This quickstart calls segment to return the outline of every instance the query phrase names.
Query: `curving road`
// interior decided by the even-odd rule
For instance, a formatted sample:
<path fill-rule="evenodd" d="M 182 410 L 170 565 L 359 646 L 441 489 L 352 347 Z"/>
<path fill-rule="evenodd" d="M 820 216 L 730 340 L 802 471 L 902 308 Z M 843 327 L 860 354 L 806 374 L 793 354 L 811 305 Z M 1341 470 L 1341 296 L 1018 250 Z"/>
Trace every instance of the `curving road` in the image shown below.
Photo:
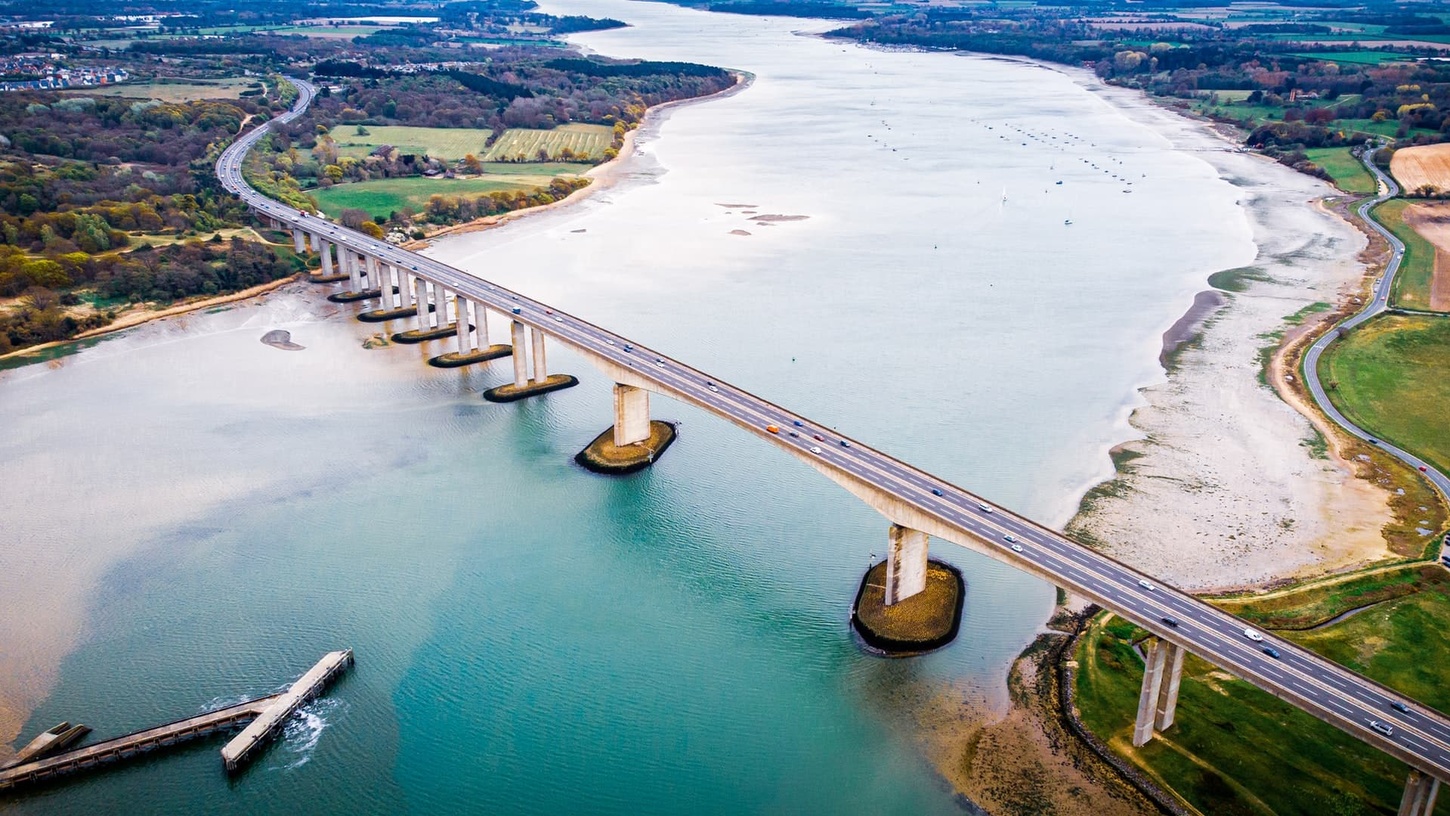
<path fill-rule="evenodd" d="M 1450 498 L 1450 478 L 1419 457 L 1372 435 L 1346 418 L 1329 399 L 1318 375 L 1319 361 L 1324 351 L 1341 335 L 1387 310 L 1394 280 L 1404 256 L 1405 245 L 1391 232 L 1370 216 L 1370 210 L 1379 204 L 1398 195 L 1400 191 L 1395 181 L 1384 173 L 1373 162 L 1373 156 L 1380 148 L 1364 152 L 1362 162 L 1380 183 L 1380 194 L 1362 203 L 1357 209 L 1358 217 L 1372 229 L 1385 238 L 1391 248 L 1391 256 L 1382 275 L 1373 286 L 1371 300 L 1358 312 L 1318 339 L 1305 353 L 1302 374 L 1317 405 L 1333 421 L 1353 436 L 1375 445 L 1423 473 L 1445 497 Z"/>
<path fill-rule="evenodd" d="M 821 469 L 856 492 L 889 497 L 896 506 L 934 528 L 931 534 L 986 554 L 1080 594 L 1402 760 L 1441 779 L 1450 780 L 1450 719 L 1366 678 L 1236 618 L 1110 558 L 971 493 L 759 397 L 581 319 L 470 274 L 275 202 L 252 189 L 242 178 L 241 165 L 246 152 L 265 134 L 268 124 L 241 137 L 218 160 L 216 170 L 225 187 L 260 214 L 345 245 L 445 287 L 535 329 L 606 365 L 629 370 L 652 390 L 692 404 L 728 420 Z M 297 79 L 300 96 L 293 110 L 278 119 L 290 121 L 306 109 L 315 89 Z M 1371 728 L 1371 722 L 1391 724 L 1389 735 Z M 766 425 L 779 426 L 780 434 L 768 431 Z"/>

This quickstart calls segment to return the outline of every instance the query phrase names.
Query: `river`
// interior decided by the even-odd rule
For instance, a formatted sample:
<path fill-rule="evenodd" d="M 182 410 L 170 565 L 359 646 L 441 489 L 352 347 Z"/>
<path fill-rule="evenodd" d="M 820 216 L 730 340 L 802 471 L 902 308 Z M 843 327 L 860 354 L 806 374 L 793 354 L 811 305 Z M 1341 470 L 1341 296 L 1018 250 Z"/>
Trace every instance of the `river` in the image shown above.
<path fill-rule="evenodd" d="M 904 708 L 946 684 L 969 684 L 1002 701 L 1005 670 L 1051 612 L 1053 588 L 992 561 L 937 543 L 933 554 L 961 566 L 969 584 L 961 637 L 923 659 L 882 662 L 855 647 L 845 619 L 861 570 L 884 549 L 887 522 L 808 468 L 697 410 L 656 398 L 653 415 L 682 422 L 680 440 L 652 470 L 619 480 L 589 475 L 570 457 L 610 422 L 609 381 L 556 345 L 550 370 L 580 375 L 581 387 L 511 406 L 488 405 L 477 394 L 509 377 L 507 360 L 460 374 L 423 366 L 431 347 L 362 348 L 372 330 L 300 284 L 251 305 L 144 326 L 58 362 L 7 372 L 0 383 L 0 515 L 7 519 L 0 588 L 14 614 L 0 625 L 0 696 L 27 716 L 24 737 L 66 718 L 115 734 L 278 687 L 330 648 L 354 647 L 358 666 L 251 770 L 229 783 L 211 744 L 0 803 L 12 813 L 698 812 L 952 813 L 962 808 L 920 758 Z M 743 92 L 654 116 L 615 183 L 579 204 L 439 243 L 430 253 L 612 328 L 1050 524 L 1065 524 L 1084 488 L 1111 471 L 1105 449 L 1124 438 L 1137 387 L 1159 378 L 1159 340 L 1212 271 L 1247 264 L 1255 250 L 1233 186 L 1096 90 L 1085 76 L 1002 59 L 870 50 L 801 34 L 830 27 L 815 21 L 709 14 L 647 2 L 552 0 L 545 10 L 626 19 L 633 27 L 575 38 L 597 54 L 716 63 L 754 75 Z M 277 350 L 258 341 L 270 329 L 287 329 L 303 351 Z"/>

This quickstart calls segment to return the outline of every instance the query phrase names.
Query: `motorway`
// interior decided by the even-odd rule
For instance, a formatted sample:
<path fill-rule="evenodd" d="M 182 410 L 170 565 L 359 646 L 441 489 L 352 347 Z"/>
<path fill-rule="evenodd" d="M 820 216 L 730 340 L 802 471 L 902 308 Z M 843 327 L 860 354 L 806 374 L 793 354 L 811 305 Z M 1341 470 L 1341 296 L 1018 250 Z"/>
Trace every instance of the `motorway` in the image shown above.
<path fill-rule="evenodd" d="M 275 202 L 252 189 L 241 177 L 242 158 L 265 132 L 265 125 L 238 139 L 218 160 L 217 172 L 224 185 L 260 214 L 348 246 L 449 289 L 549 335 L 584 354 L 633 371 L 655 391 L 695 405 L 728 420 L 799 457 L 897 499 L 954 533 L 955 541 L 1084 596 L 1433 776 L 1450 781 L 1450 719 L 1347 669 L 1236 618 L 978 496 L 781 407 L 605 329 L 473 275 Z M 314 91 L 310 84 L 296 79 L 300 94 L 295 108 L 278 119 L 293 119 L 305 109 Z M 1387 735 L 1371 729 L 1371 721 L 1391 724 L 1393 732 Z M 1407 712 L 1392 711 L 1391 702 L 1407 703 Z M 1248 639 L 1246 630 L 1263 638 L 1261 643 Z M 1279 658 L 1266 654 L 1266 646 L 1277 650 Z M 779 426 L 780 434 L 768 432 L 766 425 Z"/>
<path fill-rule="evenodd" d="M 1385 174 L 1373 163 L 1373 155 L 1378 149 L 1366 152 L 1361 161 L 1380 183 L 1380 194 L 1362 203 L 1357 209 L 1358 217 L 1371 228 L 1384 237 L 1391 248 L 1391 256 L 1382 275 L 1375 283 L 1370 301 L 1360 311 L 1320 337 L 1306 352 L 1302 373 L 1315 401 L 1324 414 L 1350 434 L 1377 446 L 1423 473 L 1445 497 L 1450 498 L 1450 477 L 1436 469 L 1427 462 L 1404 450 L 1372 435 L 1349 420 L 1330 401 L 1317 373 L 1321 355 L 1339 335 L 1360 325 L 1388 309 L 1393 283 L 1405 253 L 1404 243 L 1369 215 L 1369 210 L 1400 193 L 1395 181 Z"/>

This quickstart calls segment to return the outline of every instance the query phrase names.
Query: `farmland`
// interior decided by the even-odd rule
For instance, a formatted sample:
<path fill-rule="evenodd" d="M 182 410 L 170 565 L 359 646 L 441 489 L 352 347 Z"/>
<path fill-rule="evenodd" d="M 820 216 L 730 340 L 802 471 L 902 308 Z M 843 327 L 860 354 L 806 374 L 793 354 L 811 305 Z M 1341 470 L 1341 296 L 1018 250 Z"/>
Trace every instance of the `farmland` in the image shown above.
<path fill-rule="evenodd" d="M 143 83 L 130 83 L 75 90 L 71 95 L 96 96 L 109 96 L 142 99 L 155 99 L 170 103 L 177 103 L 208 99 L 237 99 L 243 91 L 262 87 L 257 80 L 249 78 L 230 78 L 215 80 L 190 79 L 186 80 L 154 80 Z"/>
<path fill-rule="evenodd" d="M 423 154 L 445 161 L 458 161 L 470 154 L 482 157 L 486 142 L 491 133 L 489 129 L 463 128 L 440 128 L 397 126 L 369 126 L 364 128 L 368 133 L 361 135 L 357 133 L 358 127 L 354 125 L 338 125 L 328 133 L 338 146 L 340 155 L 361 158 L 380 145 L 391 145 L 402 153 Z"/>
<path fill-rule="evenodd" d="M 569 124 L 549 130 L 507 129 L 482 159 L 492 162 L 533 160 L 542 150 L 552 159 L 557 159 L 566 147 L 576 156 L 600 161 L 613 139 L 613 129 L 603 125 Z"/>
<path fill-rule="evenodd" d="M 460 179 L 442 179 L 411 177 L 379 180 L 340 185 L 308 191 L 317 199 L 321 209 L 334 216 L 344 209 L 361 209 L 383 220 L 391 213 L 409 207 L 416 212 L 422 212 L 432 195 L 447 195 L 482 194 L 499 191 L 525 190 L 547 185 L 554 175 L 498 174 L 480 178 Z"/>
<path fill-rule="evenodd" d="M 1330 385 L 1329 394 L 1335 405 L 1353 421 L 1444 470 L 1450 469 L 1450 436 L 1444 432 L 1445 405 L 1450 404 L 1450 323 L 1443 318 L 1384 314 L 1330 346 L 1320 363 L 1320 377 Z"/>
<path fill-rule="evenodd" d="M 1426 309 L 1430 307 L 1436 257 L 1436 248 L 1405 221 L 1406 210 L 1410 203 L 1407 199 L 1392 199 L 1376 207 L 1372 212 L 1373 217 L 1396 235 L 1405 244 L 1405 250 L 1399 271 L 1395 278 L 1392 293 L 1392 305 L 1413 309 Z"/>
<path fill-rule="evenodd" d="M 1396 151 L 1392 159 L 1391 173 L 1407 192 L 1414 192 L 1428 186 L 1440 191 L 1450 190 L 1450 143 L 1402 148 Z"/>

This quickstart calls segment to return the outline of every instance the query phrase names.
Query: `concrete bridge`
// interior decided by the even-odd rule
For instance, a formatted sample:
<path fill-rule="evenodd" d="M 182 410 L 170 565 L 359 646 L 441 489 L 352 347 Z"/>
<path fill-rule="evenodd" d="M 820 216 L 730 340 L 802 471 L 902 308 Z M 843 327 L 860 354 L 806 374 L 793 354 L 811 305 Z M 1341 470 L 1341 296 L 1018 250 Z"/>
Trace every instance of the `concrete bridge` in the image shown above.
<path fill-rule="evenodd" d="M 508 400 L 567 386 L 572 379 L 547 374 L 546 340 L 564 344 L 588 360 L 615 383 L 613 438 L 618 446 L 642 442 L 648 434 L 650 394 L 690 403 L 744 429 L 824 474 L 888 519 L 887 604 L 893 604 L 924 589 L 929 539 L 936 538 L 992 557 L 1084 597 L 1151 632 L 1157 640 L 1149 646 L 1133 742 L 1140 746 L 1173 724 L 1184 657 L 1189 651 L 1411 765 L 1400 816 L 1426 816 L 1432 812 L 1440 780 L 1450 779 L 1450 719 L 1360 675 L 1237 618 L 965 490 L 797 414 L 579 318 L 455 268 L 265 198 L 241 178 L 244 155 L 266 133 L 266 125 L 243 136 L 220 157 L 216 170 L 224 185 L 276 229 L 291 230 L 296 248 L 321 252 L 323 276 L 349 282 L 348 299 L 380 299 L 379 308 L 359 319 L 415 319 L 418 327 L 397 337 L 457 337 L 452 361 L 513 353 L 513 383 L 492 390 Z M 489 312 L 509 320 L 510 349 L 489 344 Z M 300 79 L 298 104 L 281 121 L 299 116 L 312 99 L 313 87 Z"/>

